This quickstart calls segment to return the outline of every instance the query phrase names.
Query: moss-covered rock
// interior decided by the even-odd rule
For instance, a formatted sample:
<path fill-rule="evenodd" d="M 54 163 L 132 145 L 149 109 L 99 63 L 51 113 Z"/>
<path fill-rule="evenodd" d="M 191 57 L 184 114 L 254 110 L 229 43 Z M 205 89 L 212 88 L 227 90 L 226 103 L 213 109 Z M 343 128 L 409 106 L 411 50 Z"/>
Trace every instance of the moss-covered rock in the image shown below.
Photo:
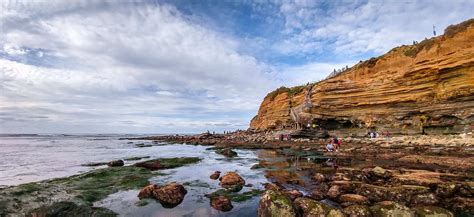
<path fill-rule="evenodd" d="M 416 212 L 416 216 L 423 217 L 453 217 L 454 215 L 453 213 L 445 209 L 440 207 L 430 206 L 419 206 L 421 207 L 416 207 L 412 209 Z"/>
<path fill-rule="evenodd" d="M 344 208 L 343 212 L 347 215 L 353 217 L 371 217 L 372 215 L 372 214 L 369 207 L 365 205 L 352 205 L 345 208 Z"/>
<path fill-rule="evenodd" d="M 281 216 L 290 217 L 297 216 L 296 210 L 293 206 L 292 201 L 285 195 L 279 191 L 267 190 L 262 196 L 259 203 L 258 214 L 259 217 Z"/>
<path fill-rule="evenodd" d="M 307 198 L 296 198 L 294 202 L 294 204 L 299 213 L 304 217 L 319 216 L 334 216 L 332 217 L 340 216 L 344 216 L 344 214 L 339 210 L 323 203 L 318 201 Z"/>
<path fill-rule="evenodd" d="M 371 211 L 374 216 L 387 217 L 395 217 L 399 216 L 410 217 L 415 217 L 414 212 L 407 207 L 401 204 L 391 201 L 384 201 L 376 204 L 371 207 L 370 206 Z"/>

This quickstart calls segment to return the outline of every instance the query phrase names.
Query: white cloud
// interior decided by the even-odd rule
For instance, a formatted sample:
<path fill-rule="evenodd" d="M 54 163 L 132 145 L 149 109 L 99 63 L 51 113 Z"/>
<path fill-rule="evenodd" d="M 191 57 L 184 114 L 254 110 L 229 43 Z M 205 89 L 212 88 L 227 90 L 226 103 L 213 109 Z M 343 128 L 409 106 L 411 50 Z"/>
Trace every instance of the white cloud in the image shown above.
<path fill-rule="evenodd" d="M 18 52 L 25 48 L 45 50 L 40 56 L 51 58 L 59 68 L 50 68 L 26 64 L 0 58 L 1 97 L 2 131 L 15 131 L 5 124 L 13 121 L 20 128 L 35 131 L 42 131 L 27 121 L 60 126 L 67 125 L 94 126 L 100 129 L 100 124 L 121 126 L 125 128 L 142 127 L 148 132 L 177 130 L 186 131 L 199 128 L 214 127 L 242 128 L 242 118 L 249 120 L 258 107 L 261 97 L 272 88 L 272 81 L 262 74 L 264 66 L 254 58 L 235 52 L 238 41 L 191 22 L 172 6 L 139 4 L 132 8 L 130 3 L 108 5 L 93 3 L 76 6 L 60 4 L 8 4 L 6 16 L 2 17 L 3 31 L 0 40 L 6 53 Z M 221 113 L 238 113 L 241 120 L 228 124 Z M 32 118 L 29 114 L 38 114 L 41 118 Z M 12 25 L 8 23 L 20 23 L 23 25 Z M 26 121 L 23 126 L 19 122 Z"/>

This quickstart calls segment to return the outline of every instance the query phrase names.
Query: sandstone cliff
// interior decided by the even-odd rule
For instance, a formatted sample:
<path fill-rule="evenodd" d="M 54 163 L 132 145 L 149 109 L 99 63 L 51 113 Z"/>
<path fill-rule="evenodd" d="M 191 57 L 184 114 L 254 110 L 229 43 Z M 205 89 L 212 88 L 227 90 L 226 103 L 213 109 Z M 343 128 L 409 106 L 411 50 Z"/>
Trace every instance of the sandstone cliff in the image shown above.
<path fill-rule="evenodd" d="M 250 129 L 257 130 L 295 128 L 297 121 L 302 125 L 315 123 L 319 127 L 323 129 L 358 135 L 364 135 L 369 130 L 383 131 L 388 130 L 393 134 L 397 133 L 406 134 L 422 134 L 461 133 L 472 132 L 474 121 L 474 18 L 462 23 L 448 27 L 443 35 L 425 40 L 415 45 L 397 47 L 382 56 L 361 62 L 333 77 L 314 84 L 289 88 L 280 88 L 268 94 L 263 101 L 256 116 L 251 120 Z M 312 105 L 303 107 L 309 91 L 309 95 Z M 293 112 L 298 114 L 298 120 L 295 120 Z"/>

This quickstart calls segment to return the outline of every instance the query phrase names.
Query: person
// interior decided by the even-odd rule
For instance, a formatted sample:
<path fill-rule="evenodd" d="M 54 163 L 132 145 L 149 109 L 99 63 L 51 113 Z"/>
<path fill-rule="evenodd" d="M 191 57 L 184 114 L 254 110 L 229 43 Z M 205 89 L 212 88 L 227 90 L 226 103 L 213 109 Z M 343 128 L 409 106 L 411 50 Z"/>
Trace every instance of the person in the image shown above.
<path fill-rule="evenodd" d="M 330 140 L 330 141 L 326 146 L 327 151 L 329 152 L 333 152 L 335 149 L 333 144 L 333 140 Z"/>
<path fill-rule="evenodd" d="M 340 148 L 342 143 L 342 139 L 340 138 L 339 138 L 337 143 L 338 145 L 338 150 Z"/>

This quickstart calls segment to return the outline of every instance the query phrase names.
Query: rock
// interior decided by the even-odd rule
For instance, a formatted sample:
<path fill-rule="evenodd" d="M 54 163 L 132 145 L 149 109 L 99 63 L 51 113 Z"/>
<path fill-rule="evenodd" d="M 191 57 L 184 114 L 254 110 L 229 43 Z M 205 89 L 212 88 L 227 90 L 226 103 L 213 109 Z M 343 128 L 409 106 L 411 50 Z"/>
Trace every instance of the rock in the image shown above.
<path fill-rule="evenodd" d="M 158 187 L 158 186 L 154 184 L 151 184 L 145 187 L 141 190 L 140 191 L 138 195 L 138 196 L 140 200 L 145 198 L 149 198 L 153 197 L 153 193 Z"/>
<path fill-rule="evenodd" d="M 270 190 L 279 191 L 283 189 L 284 188 L 274 183 L 265 183 L 263 184 L 265 189 L 266 190 Z"/>
<path fill-rule="evenodd" d="M 316 180 L 314 181 L 321 183 L 319 182 L 324 182 L 326 178 L 325 175 L 320 173 L 316 173 L 312 178 L 314 179 L 312 180 Z"/>
<path fill-rule="evenodd" d="M 330 183 L 332 187 L 336 185 L 340 187 L 339 188 L 343 191 L 348 192 L 353 190 L 355 186 L 359 186 L 361 184 L 358 182 L 353 182 L 345 180 L 342 180 L 338 181 L 333 181 Z"/>
<path fill-rule="evenodd" d="M 219 154 L 223 155 L 227 157 L 232 158 L 237 156 L 237 153 L 231 149 L 228 148 L 224 149 L 216 150 L 216 153 Z"/>
<path fill-rule="evenodd" d="M 445 209 L 440 207 L 430 206 L 420 206 L 422 207 L 417 207 L 413 208 L 413 209 L 418 217 L 454 217 L 454 214 L 448 210 Z"/>
<path fill-rule="evenodd" d="M 221 172 L 219 171 L 215 171 L 210 177 L 210 179 L 217 180 L 220 176 Z"/>
<path fill-rule="evenodd" d="M 381 178 L 385 178 L 385 176 L 387 172 L 386 170 L 381 167 L 377 166 L 375 167 L 371 170 L 371 173 L 376 176 Z"/>
<path fill-rule="evenodd" d="M 259 217 L 269 217 L 278 216 L 293 217 L 297 216 L 296 210 L 293 206 L 292 201 L 281 192 L 272 190 L 266 190 L 259 201 L 258 214 Z"/>
<path fill-rule="evenodd" d="M 296 199 L 295 199 L 294 203 L 296 208 L 300 214 L 304 217 L 321 216 L 344 216 L 344 214 L 339 210 L 331 207 L 321 202 L 316 201 L 308 198 L 301 197 Z"/>
<path fill-rule="evenodd" d="M 445 198 L 452 197 L 457 190 L 459 186 L 454 183 L 443 183 L 438 185 L 435 191 L 436 195 L 440 198 Z"/>
<path fill-rule="evenodd" d="M 138 196 L 141 199 L 149 197 L 152 197 L 158 200 L 164 207 L 169 208 L 175 207 L 181 203 L 187 193 L 187 191 L 184 186 L 175 182 L 173 182 L 162 186 L 154 185 L 149 185 L 144 188 L 140 192 Z"/>
<path fill-rule="evenodd" d="M 474 197 L 474 182 L 465 182 L 461 184 L 458 191 L 459 191 L 460 196 L 467 197 Z"/>
<path fill-rule="evenodd" d="M 329 188 L 329 189 L 327 193 L 327 196 L 332 199 L 336 199 L 341 193 L 340 187 L 336 185 Z"/>
<path fill-rule="evenodd" d="M 234 188 L 237 184 L 237 186 L 241 186 L 245 185 L 245 181 L 240 175 L 235 172 L 228 172 L 218 180 L 220 180 L 220 185 L 225 188 Z"/>
<path fill-rule="evenodd" d="M 344 194 L 339 197 L 339 201 L 344 202 L 352 203 L 353 204 L 360 204 L 365 205 L 369 204 L 369 201 L 367 197 L 361 195 L 353 194 Z"/>
<path fill-rule="evenodd" d="M 416 205 L 434 205 L 438 203 L 439 201 L 435 194 L 433 193 L 426 193 L 424 194 L 420 194 L 412 196 L 411 200 L 411 204 Z"/>
<path fill-rule="evenodd" d="M 446 206 L 452 210 L 456 210 L 455 211 L 468 213 L 472 215 L 474 215 L 474 198 L 467 198 L 459 197 L 455 197 L 449 199 L 445 201 Z"/>
<path fill-rule="evenodd" d="M 259 169 L 264 167 L 259 163 L 256 164 L 254 164 L 250 169 L 254 170 L 255 169 Z"/>
<path fill-rule="evenodd" d="M 315 200 L 323 200 L 326 195 L 324 192 L 319 189 L 314 189 L 316 190 L 313 190 L 311 194 L 310 193 L 309 197 Z"/>
<path fill-rule="evenodd" d="M 386 187 L 367 184 L 362 184 L 356 191 L 357 194 L 364 196 L 368 198 L 372 201 L 387 201 L 385 200 L 391 201 L 404 202 L 409 203 L 412 196 L 417 194 L 421 194 L 430 192 L 429 188 L 422 186 L 417 186 L 405 185 L 393 187 Z"/>
<path fill-rule="evenodd" d="M 376 204 L 369 208 L 374 216 L 381 217 L 391 217 L 400 216 L 409 217 L 413 217 L 415 216 L 413 211 L 412 211 L 407 207 L 401 204 L 391 201 L 384 201 Z"/>
<path fill-rule="evenodd" d="M 331 178 L 331 180 L 336 181 L 350 181 L 350 178 L 345 174 L 341 173 L 338 173 L 334 174 Z"/>
<path fill-rule="evenodd" d="M 343 209 L 343 212 L 347 215 L 351 217 L 371 217 L 372 215 L 372 214 L 369 207 L 365 205 L 352 205 Z"/>
<path fill-rule="evenodd" d="M 212 207 L 217 210 L 225 212 L 229 211 L 233 208 L 232 204 L 230 200 L 224 196 L 219 196 L 217 197 L 211 198 L 211 207 Z"/>
<path fill-rule="evenodd" d="M 159 160 L 153 160 L 151 161 L 139 162 L 133 165 L 137 166 L 135 167 L 140 167 L 145 168 L 151 170 L 155 170 L 162 169 L 162 166 Z"/>
<path fill-rule="evenodd" d="M 124 161 L 122 160 L 113 160 L 115 161 L 111 161 L 106 164 L 110 167 L 119 167 L 124 165 Z"/>
<path fill-rule="evenodd" d="M 295 189 L 291 189 L 293 190 L 284 190 L 283 193 L 289 198 L 293 201 L 294 200 L 299 197 L 302 197 L 303 195 L 304 194 L 299 191 Z"/>

